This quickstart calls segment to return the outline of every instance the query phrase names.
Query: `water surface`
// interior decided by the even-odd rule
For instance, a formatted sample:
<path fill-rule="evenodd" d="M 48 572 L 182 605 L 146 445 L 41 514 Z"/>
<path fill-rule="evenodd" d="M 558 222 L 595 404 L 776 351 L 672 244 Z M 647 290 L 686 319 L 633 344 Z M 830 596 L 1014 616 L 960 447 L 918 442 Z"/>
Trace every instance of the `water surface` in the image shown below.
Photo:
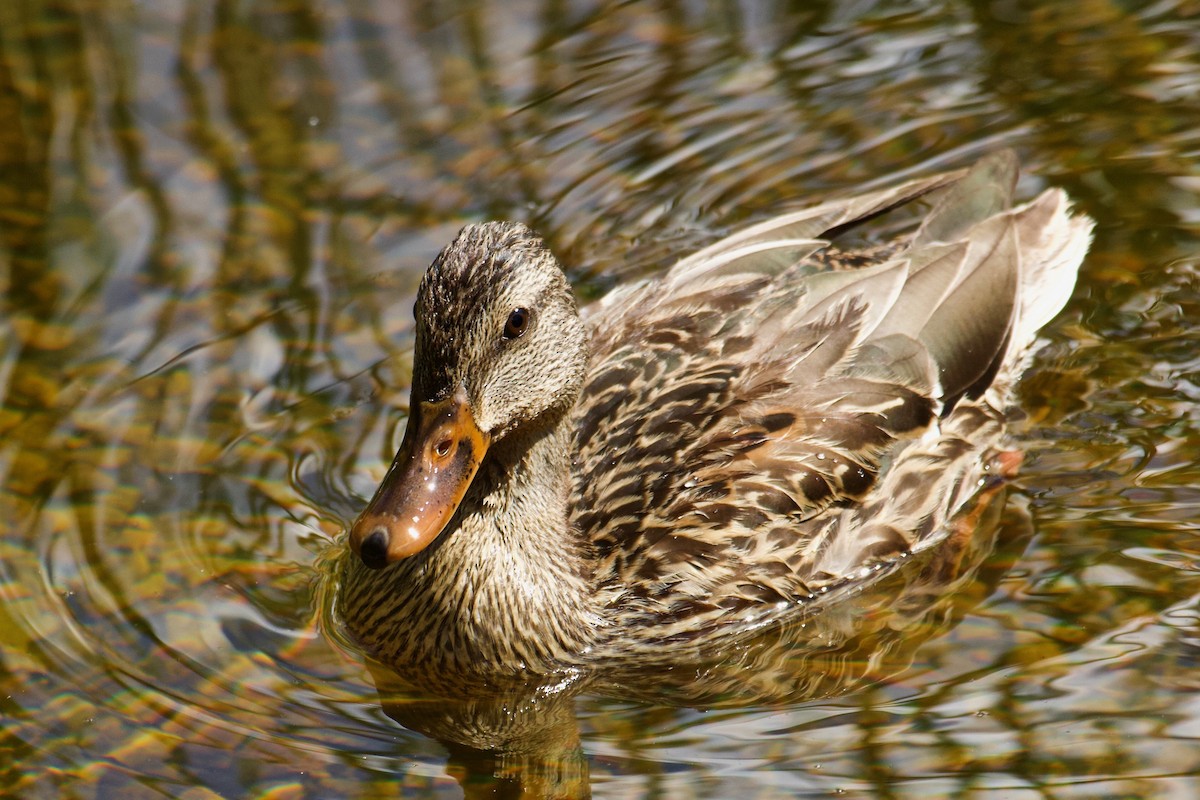
<path fill-rule="evenodd" d="M 1188 2 L 760 3 L 398 3 L 390 0 L 130 3 L 119 0 L 21 0 L 0 10 L 0 520 L 0 793 L 23 797 L 453 797 L 513 789 L 602 797 L 1193 797 L 1200 785 L 1200 556 L 1195 521 L 1200 505 L 1200 284 L 1200 7 Z M 981 512 L 962 550 L 836 606 L 779 661 L 748 648 L 738 688 L 713 671 L 679 687 L 621 694 L 619 681 L 509 714 L 534 719 L 543 766 L 455 743 L 413 697 L 387 694 L 327 613 L 342 533 L 382 474 L 404 427 L 414 286 L 434 253 L 466 222 L 497 217 L 526 220 L 548 238 L 584 299 L 666 266 L 674 256 L 796 204 L 967 163 L 1003 145 L 1017 149 L 1027 169 L 1021 193 L 1062 185 L 1099 226 L 1070 305 L 1051 327 L 1020 395 L 1026 415 L 1013 432 L 1026 457 L 1018 483 Z M 915 576 L 943 574 L 943 591 Z"/>

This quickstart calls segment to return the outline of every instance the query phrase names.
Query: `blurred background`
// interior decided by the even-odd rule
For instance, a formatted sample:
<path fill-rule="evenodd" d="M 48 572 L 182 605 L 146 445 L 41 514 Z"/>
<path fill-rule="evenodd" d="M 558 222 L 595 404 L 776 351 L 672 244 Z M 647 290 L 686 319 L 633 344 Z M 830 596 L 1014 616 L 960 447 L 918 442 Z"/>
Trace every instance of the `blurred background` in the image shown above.
<path fill-rule="evenodd" d="M 1021 194 L 1061 185 L 1099 225 L 1078 286 L 1025 381 L 1014 438 L 1027 460 L 979 562 L 964 569 L 953 601 L 904 624 L 903 651 L 840 650 L 868 680 L 781 702 L 744 701 L 713 710 L 611 691 L 582 692 L 555 714 L 573 733 L 584 775 L 571 787 L 527 792 L 605 797 L 1194 797 L 1200 784 L 1200 466 L 1200 285 L 1200 4 L 1192 0 L 741 2 L 400 2 L 396 0 L 5 0 L 0 10 L 0 793 L 16 797 L 442 797 L 502 795 L 518 767 L 463 757 L 447 739 L 402 726 L 330 610 L 342 533 L 382 475 L 403 429 L 410 359 L 412 293 L 427 263 L 467 221 L 519 218 L 547 236 L 584 300 L 654 271 L 734 228 L 813 201 L 965 164 L 1000 147 L 1016 148 L 1025 166 Z"/>

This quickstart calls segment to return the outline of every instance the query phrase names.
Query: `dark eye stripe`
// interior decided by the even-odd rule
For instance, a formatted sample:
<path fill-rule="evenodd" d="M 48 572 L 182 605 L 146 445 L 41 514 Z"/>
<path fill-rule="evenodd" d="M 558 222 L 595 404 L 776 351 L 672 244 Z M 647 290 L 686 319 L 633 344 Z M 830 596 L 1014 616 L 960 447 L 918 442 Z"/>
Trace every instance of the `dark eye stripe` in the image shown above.
<path fill-rule="evenodd" d="M 504 339 L 511 340 L 520 337 L 527 330 L 531 316 L 531 312 L 528 309 L 519 307 L 514 309 L 509 315 L 504 328 L 503 335 Z"/>

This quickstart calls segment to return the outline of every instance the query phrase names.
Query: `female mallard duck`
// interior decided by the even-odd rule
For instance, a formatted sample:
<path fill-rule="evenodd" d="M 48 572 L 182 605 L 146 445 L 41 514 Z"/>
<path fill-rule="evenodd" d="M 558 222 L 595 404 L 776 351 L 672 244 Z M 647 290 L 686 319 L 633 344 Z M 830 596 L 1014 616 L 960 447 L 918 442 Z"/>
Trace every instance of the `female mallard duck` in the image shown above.
<path fill-rule="evenodd" d="M 434 259 L 419 288 L 410 414 L 402 445 L 377 492 L 351 530 L 339 608 L 353 635 L 387 665 L 478 676 L 550 672 L 575 665 L 656 655 L 748 629 L 930 544 L 985 481 L 1003 432 L 1003 411 L 1038 331 L 1068 299 L 1090 238 L 1091 220 L 1071 214 L 1064 193 L 1049 189 L 1027 205 L 1011 208 L 1016 159 L 1003 152 L 964 172 L 941 175 L 787 214 L 731 236 L 677 263 L 660 278 L 614 292 L 581 316 L 560 266 L 540 238 L 522 224 L 470 224 Z M 859 252 L 838 250 L 835 242 L 848 229 L 926 195 L 933 209 L 908 237 Z"/>

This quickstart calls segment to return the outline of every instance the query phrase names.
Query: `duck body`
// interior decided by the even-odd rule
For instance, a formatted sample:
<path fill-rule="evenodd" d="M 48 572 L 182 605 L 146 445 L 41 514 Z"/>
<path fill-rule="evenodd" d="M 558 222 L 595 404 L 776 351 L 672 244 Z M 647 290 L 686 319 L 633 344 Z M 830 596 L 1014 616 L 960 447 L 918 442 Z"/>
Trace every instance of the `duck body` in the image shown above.
<path fill-rule="evenodd" d="M 963 172 L 945 174 L 795 212 L 737 233 L 679 262 L 659 278 L 617 290 L 579 315 L 560 267 L 538 237 L 519 223 L 470 225 L 435 260 L 418 291 L 412 402 L 404 444 L 374 498 L 352 528 L 339 601 L 346 626 L 376 659 L 402 670 L 481 676 L 543 674 L 619 660 L 653 659 L 734 636 L 813 604 L 825 593 L 936 543 L 947 522 L 997 471 L 1011 388 L 1025 368 L 1037 332 L 1067 301 L 1090 238 L 1091 220 L 1070 213 L 1066 195 L 1055 189 L 1014 208 L 1015 158 L 1002 152 Z M 852 252 L 837 247 L 845 232 L 922 197 L 932 208 L 916 229 L 896 240 Z"/>

